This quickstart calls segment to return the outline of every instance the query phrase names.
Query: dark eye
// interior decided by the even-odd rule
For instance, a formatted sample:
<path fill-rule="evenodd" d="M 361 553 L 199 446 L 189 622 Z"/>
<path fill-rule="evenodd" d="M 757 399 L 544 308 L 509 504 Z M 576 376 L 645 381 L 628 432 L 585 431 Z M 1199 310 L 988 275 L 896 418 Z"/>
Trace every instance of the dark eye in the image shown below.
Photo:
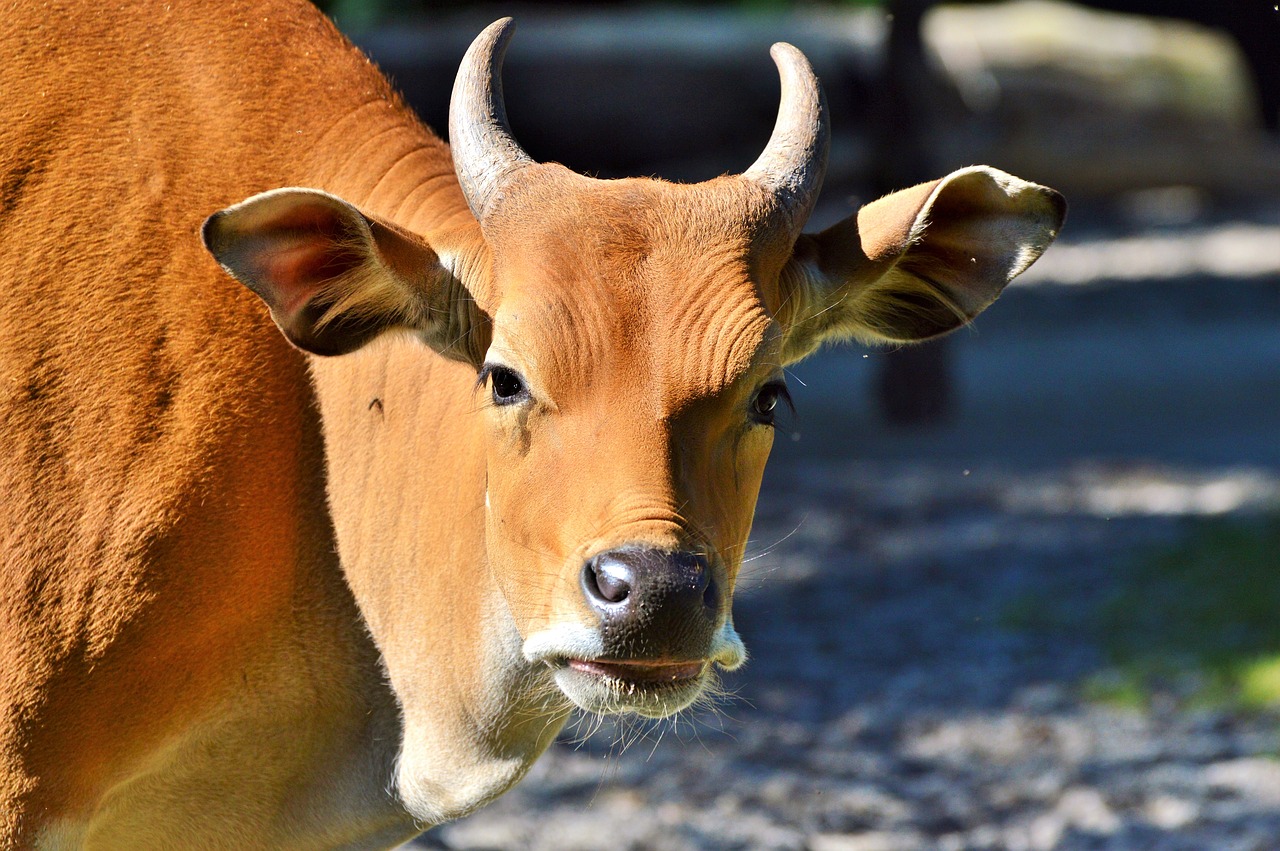
<path fill-rule="evenodd" d="M 486 371 L 490 384 L 494 403 L 498 405 L 509 405 L 523 400 L 527 395 L 526 387 L 520 375 L 510 368 L 499 366 L 491 366 Z"/>
<path fill-rule="evenodd" d="M 780 401 L 791 407 L 791 402 L 786 386 L 779 382 L 772 382 L 765 385 L 758 391 L 751 404 L 750 414 L 752 420 L 759 424 L 774 425 L 778 405 Z"/>

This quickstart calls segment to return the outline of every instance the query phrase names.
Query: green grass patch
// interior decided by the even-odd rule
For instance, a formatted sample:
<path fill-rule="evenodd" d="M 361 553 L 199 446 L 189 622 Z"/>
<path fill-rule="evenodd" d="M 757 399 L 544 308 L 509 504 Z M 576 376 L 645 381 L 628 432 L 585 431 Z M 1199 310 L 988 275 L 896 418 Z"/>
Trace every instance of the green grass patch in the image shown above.
<path fill-rule="evenodd" d="M 1014 595 L 1003 603 L 996 614 L 995 622 L 1000 628 L 1020 632 L 1031 632 L 1050 633 L 1061 630 L 1075 629 L 1079 626 L 1072 615 L 1063 609 L 1051 591 L 1037 590 Z"/>
<path fill-rule="evenodd" d="M 1086 684 L 1086 695 L 1123 706 L 1144 706 L 1156 692 L 1173 696 L 1186 704 L 1256 708 L 1280 707 L 1280 517 L 1249 523 L 1217 520 L 1200 522 L 1183 544 L 1147 556 L 1132 566 L 1115 594 L 1100 610 L 1097 624 L 1102 644 L 1114 668 Z"/>
<path fill-rule="evenodd" d="M 1134 710 L 1144 709 L 1150 702 L 1149 688 L 1142 678 L 1133 676 L 1130 672 L 1118 668 L 1091 677 L 1084 683 L 1082 691 L 1085 698 L 1094 702 L 1107 704 L 1118 708 Z"/>

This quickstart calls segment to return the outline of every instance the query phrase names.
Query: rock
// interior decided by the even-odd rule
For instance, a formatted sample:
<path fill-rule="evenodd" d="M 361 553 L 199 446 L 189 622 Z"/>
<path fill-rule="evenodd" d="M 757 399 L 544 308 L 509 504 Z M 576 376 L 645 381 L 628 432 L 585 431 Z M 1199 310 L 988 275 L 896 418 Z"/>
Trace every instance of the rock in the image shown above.
<path fill-rule="evenodd" d="M 1164 830 L 1175 831 L 1183 828 L 1195 821 L 1200 811 L 1196 804 L 1185 799 L 1166 795 L 1157 795 L 1148 801 L 1142 812 L 1153 825 Z"/>
<path fill-rule="evenodd" d="M 1205 779 L 1210 786 L 1243 796 L 1258 804 L 1269 807 L 1280 807 L 1280 762 L 1271 759 L 1252 757 L 1219 762 L 1211 765 L 1205 770 Z"/>
<path fill-rule="evenodd" d="M 910 851 L 923 847 L 923 842 L 920 836 L 913 833 L 891 832 L 869 832 L 858 834 L 819 834 L 809 837 L 807 844 L 808 851 Z"/>

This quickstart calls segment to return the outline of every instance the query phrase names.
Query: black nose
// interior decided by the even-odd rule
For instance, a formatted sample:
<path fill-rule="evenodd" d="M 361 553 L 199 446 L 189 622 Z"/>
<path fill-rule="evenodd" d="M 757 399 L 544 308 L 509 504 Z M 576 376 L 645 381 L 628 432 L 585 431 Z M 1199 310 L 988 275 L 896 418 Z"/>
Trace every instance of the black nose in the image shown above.
<path fill-rule="evenodd" d="M 606 655 L 613 658 L 692 660 L 707 656 L 718 615 L 719 595 L 710 565 L 702 555 L 685 552 L 673 552 L 637 547 L 624 547 L 596 555 L 586 563 L 582 573 L 583 590 L 589 605 L 600 616 Z"/>

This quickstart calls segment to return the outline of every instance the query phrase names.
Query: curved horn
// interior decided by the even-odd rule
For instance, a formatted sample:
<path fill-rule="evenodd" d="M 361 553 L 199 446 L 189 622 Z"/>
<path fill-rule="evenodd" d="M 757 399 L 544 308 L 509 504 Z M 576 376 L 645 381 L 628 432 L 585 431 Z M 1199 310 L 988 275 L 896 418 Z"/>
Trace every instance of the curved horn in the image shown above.
<path fill-rule="evenodd" d="M 794 46 L 781 42 L 773 45 L 770 52 L 778 68 L 781 80 L 781 96 L 778 116 L 771 136 L 762 154 L 742 176 L 758 183 L 777 195 L 792 224 L 793 233 L 799 233 L 812 210 L 825 175 L 830 137 L 826 100 L 820 85 L 806 57 Z"/>
<path fill-rule="evenodd" d="M 501 83 L 501 71 L 504 55 L 514 29 L 514 21 L 510 17 L 497 20 L 476 37 L 461 62 L 452 93 L 449 120 L 449 132 L 455 172 L 472 213 L 481 220 L 494 201 L 501 186 L 510 175 L 533 161 L 514 140 L 508 128 Z"/>

